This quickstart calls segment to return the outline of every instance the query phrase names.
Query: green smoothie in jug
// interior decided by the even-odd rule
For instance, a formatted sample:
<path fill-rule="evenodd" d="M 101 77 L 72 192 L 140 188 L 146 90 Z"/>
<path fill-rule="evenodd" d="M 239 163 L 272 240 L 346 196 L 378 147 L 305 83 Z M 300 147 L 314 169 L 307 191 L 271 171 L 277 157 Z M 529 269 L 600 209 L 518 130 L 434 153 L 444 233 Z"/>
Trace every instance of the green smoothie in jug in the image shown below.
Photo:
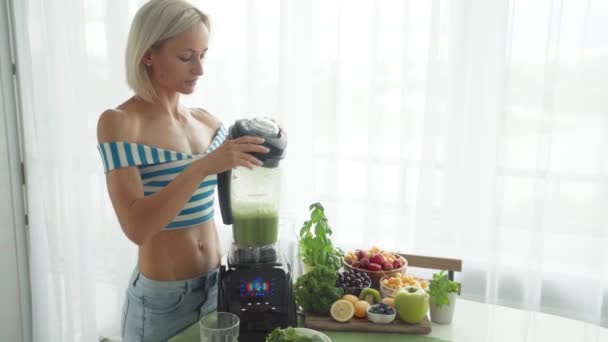
<path fill-rule="evenodd" d="M 262 246 L 275 243 L 278 239 L 278 212 L 273 208 L 264 208 L 253 205 L 246 208 L 233 209 L 233 224 L 232 226 L 234 242 L 238 245 L 243 246 Z"/>

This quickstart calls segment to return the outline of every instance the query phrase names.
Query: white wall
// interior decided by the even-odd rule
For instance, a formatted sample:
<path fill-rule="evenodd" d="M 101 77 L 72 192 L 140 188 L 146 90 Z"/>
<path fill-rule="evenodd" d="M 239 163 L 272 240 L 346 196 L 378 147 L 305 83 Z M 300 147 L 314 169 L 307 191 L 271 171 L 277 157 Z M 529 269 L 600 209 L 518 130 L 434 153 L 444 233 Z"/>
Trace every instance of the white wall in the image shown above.
<path fill-rule="evenodd" d="M 21 182 L 16 115 L 13 86 L 12 64 L 10 56 L 9 31 L 6 1 L 0 4 L 0 341 L 29 341 L 31 337 L 29 317 L 29 278 L 27 270 L 23 208 L 23 199 L 21 193 Z"/>

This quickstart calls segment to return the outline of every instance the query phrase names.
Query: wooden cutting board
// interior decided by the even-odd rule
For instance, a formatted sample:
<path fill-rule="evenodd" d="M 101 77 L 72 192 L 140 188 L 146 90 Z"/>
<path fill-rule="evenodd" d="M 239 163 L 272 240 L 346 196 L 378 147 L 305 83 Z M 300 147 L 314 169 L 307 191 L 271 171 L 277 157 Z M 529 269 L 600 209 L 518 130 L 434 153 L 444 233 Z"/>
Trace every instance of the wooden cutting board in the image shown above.
<path fill-rule="evenodd" d="M 341 323 L 336 321 L 329 316 L 323 316 L 310 314 L 306 314 L 305 318 L 304 325 L 307 328 L 324 331 L 347 331 L 370 332 L 395 333 L 420 334 L 427 334 L 431 332 L 431 324 L 427 316 L 422 322 L 415 324 L 411 324 L 405 323 L 397 318 L 391 323 L 387 324 L 378 324 L 370 322 L 366 319 L 353 318 L 349 322 Z"/>

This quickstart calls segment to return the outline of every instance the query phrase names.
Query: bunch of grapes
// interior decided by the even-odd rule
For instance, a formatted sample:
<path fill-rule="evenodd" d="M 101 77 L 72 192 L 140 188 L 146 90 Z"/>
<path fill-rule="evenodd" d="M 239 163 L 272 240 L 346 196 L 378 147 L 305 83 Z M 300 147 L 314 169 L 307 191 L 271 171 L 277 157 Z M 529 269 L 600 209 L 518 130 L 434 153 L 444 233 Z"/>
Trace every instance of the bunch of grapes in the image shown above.
<path fill-rule="evenodd" d="M 338 277 L 336 281 L 336 287 L 349 288 L 365 288 L 371 286 L 371 280 L 367 274 L 360 271 L 354 270 L 352 271 L 345 271 L 341 273 L 338 273 Z"/>

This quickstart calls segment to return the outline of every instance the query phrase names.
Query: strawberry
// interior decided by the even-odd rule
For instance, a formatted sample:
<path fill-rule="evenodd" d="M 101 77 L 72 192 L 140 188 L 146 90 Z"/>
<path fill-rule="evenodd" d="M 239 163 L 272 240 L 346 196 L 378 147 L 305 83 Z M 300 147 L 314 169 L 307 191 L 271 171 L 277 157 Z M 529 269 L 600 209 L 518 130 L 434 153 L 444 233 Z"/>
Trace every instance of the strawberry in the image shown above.
<path fill-rule="evenodd" d="M 378 253 L 374 255 L 373 255 L 371 259 L 369 260 L 373 263 L 375 263 L 379 265 L 383 265 L 386 261 L 383 254 Z"/>
<path fill-rule="evenodd" d="M 371 271 L 380 271 L 382 270 L 382 266 L 376 263 L 371 263 L 368 265 L 368 269 Z"/>
<path fill-rule="evenodd" d="M 382 264 L 382 269 L 388 271 L 392 270 L 394 269 L 393 264 L 390 263 L 390 262 L 386 262 Z"/>

